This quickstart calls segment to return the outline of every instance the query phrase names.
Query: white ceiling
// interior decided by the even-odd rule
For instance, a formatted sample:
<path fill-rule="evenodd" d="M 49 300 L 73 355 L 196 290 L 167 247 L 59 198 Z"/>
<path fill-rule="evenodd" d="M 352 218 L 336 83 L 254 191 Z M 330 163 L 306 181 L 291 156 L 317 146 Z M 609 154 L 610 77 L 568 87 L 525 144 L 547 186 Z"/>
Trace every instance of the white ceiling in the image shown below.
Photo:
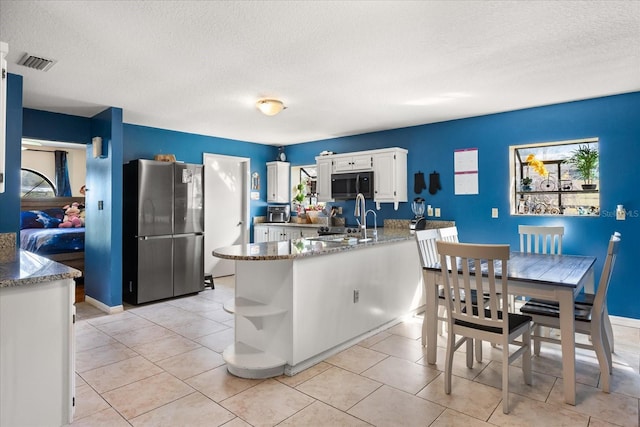
<path fill-rule="evenodd" d="M 26 1 L 0 0 L 0 40 L 9 43 L 8 72 L 24 75 L 24 107 L 89 117 L 110 106 L 122 107 L 125 123 L 276 145 L 303 142 L 435 122 L 640 90 L 640 1 L 169 1 Z M 254 106 L 260 97 L 277 97 L 289 107 L 275 117 L 262 116 Z M 47 72 L 37 71 L 16 64 L 25 52 L 59 61 Z"/>

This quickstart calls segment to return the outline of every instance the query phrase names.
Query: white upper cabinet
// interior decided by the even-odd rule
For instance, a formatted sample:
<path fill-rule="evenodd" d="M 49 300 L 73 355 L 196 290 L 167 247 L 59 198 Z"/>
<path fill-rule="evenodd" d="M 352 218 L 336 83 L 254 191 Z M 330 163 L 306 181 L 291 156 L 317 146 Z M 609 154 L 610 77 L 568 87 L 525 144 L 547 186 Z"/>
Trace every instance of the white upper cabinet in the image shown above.
<path fill-rule="evenodd" d="M 289 195 L 290 177 L 290 163 L 277 161 L 267 163 L 267 202 L 272 203 L 289 203 L 290 201 Z"/>
<path fill-rule="evenodd" d="M 402 149 L 389 149 L 391 150 L 381 151 L 373 157 L 374 181 L 374 201 L 378 203 L 388 202 L 393 203 L 397 206 L 397 202 L 407 202 L 407 151 Z"/>
<path fill-rule="evenodd" d="M 373 166 L 373 162 L 371 154 L 361 154 L 353 153 L 349 156 L 338 156 L 334 158 L 333 165 L 333 172 L 337 173 L 341 172 L 356 171 L 368 171 L 372 170 Z"/>
<path fill-rule="evenodd" d="M 379 203 L 393 203 L 396 210 L 399 202 L 407 202 L 407 149 L 391 148 L 316 157 L 318 202 L 325 202 L 333 201 L 331 194 L 331 174 L 352 171 L 374 171 L 374 200 L 379 208 Z"/>
<path fill-rule="evenodd" d="M 316 157 L 316 171 L 317 175 L 316 182 L 316 189 L 318 202 L 328 202 L 333 201 L 331 194 L 331 176 L 333 169 L 333 162 L 330 156 Z"/>

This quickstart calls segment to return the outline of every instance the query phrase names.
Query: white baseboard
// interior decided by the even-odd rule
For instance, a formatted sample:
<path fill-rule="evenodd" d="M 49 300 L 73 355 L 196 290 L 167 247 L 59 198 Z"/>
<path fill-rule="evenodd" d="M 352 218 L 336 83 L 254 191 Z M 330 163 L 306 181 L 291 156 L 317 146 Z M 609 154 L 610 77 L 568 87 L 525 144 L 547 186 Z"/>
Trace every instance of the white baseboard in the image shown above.
<path fill-rule="evenodd" d="M 117 313 L 124 311 L 123 304 L 111 307 L 89 296 L 85 295 L 85 302 L 91 305 L 108 314 L 112 314 Z"/>
<path fill-rule="evenodd" d="M 615 325 L 626 326 L 631 327 L 640 328 L 640 319 L 636 319 L 624 317 L 609 315 L 612 324 Z"/>

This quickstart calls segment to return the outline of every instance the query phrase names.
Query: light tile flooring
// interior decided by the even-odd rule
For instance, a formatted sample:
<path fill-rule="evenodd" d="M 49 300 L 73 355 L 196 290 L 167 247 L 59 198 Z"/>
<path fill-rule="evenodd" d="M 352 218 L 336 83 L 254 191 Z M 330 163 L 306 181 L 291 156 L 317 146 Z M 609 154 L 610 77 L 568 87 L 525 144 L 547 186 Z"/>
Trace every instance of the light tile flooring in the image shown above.
<path fill-rule="evenodd" d="M 507 426 L 638 426 L 640 390 L 640 329 L 637 321 L 615 318 L 615 351 L 611 393 L 605 394 L 598 389 L 599 370 L 594 353 L 577 349 L 577 406 L 563 404 L 560 351 L 558 346 L 543 344 L 542 355 L 533 358 L 533 386 L 524 386 L 520 368 L 510 367 L 510 415 L 502 414 L 500 353 L 488 345 L 484 347 L 484 362 L 467 370 L 463 353 L 455 355 L 452 394 L 446 395 L 443 390 L 444 338 L 440 343 L 437 366 L 428 366 L 424 360 L 425 351 L 420 344 L 421 317 L 411 318 L 354 346 L 292 377 L 284 376 L 266 380 L 248 380 L 228 374 L 221 353 L 233 340 L 233 317 L 222 309 L 222 304 L 233 297 L 233 276 L 215 280 L 216 288 L 196 295 L 138 307 L 126 306 L 124 312 L 107 316 L 85 303 L 77 304 L 78 321 L 76 325 L 76 412 L 73 426 L 326 426 Z"/>

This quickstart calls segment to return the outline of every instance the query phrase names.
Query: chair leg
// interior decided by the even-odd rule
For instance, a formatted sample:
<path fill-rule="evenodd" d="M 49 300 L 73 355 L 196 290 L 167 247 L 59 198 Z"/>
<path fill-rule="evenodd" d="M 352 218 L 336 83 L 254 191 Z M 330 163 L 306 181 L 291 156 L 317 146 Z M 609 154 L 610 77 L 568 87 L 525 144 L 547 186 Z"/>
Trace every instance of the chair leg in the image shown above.
<path fill-rule="evenodd" d="M 474 341 L 475 345 L 475 349 L 476 361 L 480 363 L 481 363 L 483 359 L 482 348 L 482 340 L 476 339 Z"/>
<path fill-rule="evenodd" d="M 525 384 L 530 385 L 532 384 L 532 371 L 531 364 L 532 366 L 531 355 L 531 331 L 529 330 L 523 334 L 523 344 L 528 348 L 522 355 L 523 360 L 522 363 L 523 374 L 525 382 Z"/>
<path fill-rule="evenodd" d="M 537 357 L 540 353 L 540 341 L 537 337 L 541 336 L 541 326 L 537 325 L 534 325 L 534 335 L 533 339 L 534 345 L 534 353 Z"/>
<path fill-rule="evenodd" d="M 508 415 L 509 411 L 508 386 L 509 386 L 509 348 L 508 343 L 504 342 L 502 344 L 503 348 L 502 365 L 502 386 L 503 408 L 503 413 Z"/>
<path fill-rule="evenodd" d="M 438 309 L 438 327 L 437 325 L 438 331 L 438 335 L 442 336 L 444 332 L 444 321 L 440 320 L 440 319 L 444 318 L 445 311 L 445 307 L 444 306 L 439 304 Z"/>
<path fill-rule="evenodd" d="M 605 305 L 604 312 L 604 326 L 606 333 L 606 337 L 609 343 L 609 346 L 611 353 L 614 353 L 614 336 L 612 327 L 608 313 L 607 307 Z"/>
<path fill-rule="evenodd" d="M 601 373 L 602 392 L 609 393 L 610 385 L 610 375 L 611 375 L 609 362 L 610 354 L 608 359 L 605 348 L 608 348 L 608 344 L 603 343 L 606 337 L 603 337 L 603 327 L 600 322 L 593 322 L 592 318 L 592 344 L 595 350 L 599 364 Z"/>
<path fill-rule="evenodd" d="M 466 360 L 467 368 L 472 368 L 473 366 L 473 346 L 474 340 L 470 338 L 466 338 Z"/>
<path fill-rule="evenodd" d="M 427 327 L 427 315 L 426 310 L 425 310 L 423 318 L 422 329 L 421 342 L 423 347 L 427 346 L 426 345 Z"/>
<path fill-rule="evenodd" d="M 453 357 L 455 350 L 455 334 L 451 332 L 447 334 L 447 348 L 445 366 L 445 379 L 444 381 L 445 391 L 446 395 L 451 393 L 452 369 Z"/>

